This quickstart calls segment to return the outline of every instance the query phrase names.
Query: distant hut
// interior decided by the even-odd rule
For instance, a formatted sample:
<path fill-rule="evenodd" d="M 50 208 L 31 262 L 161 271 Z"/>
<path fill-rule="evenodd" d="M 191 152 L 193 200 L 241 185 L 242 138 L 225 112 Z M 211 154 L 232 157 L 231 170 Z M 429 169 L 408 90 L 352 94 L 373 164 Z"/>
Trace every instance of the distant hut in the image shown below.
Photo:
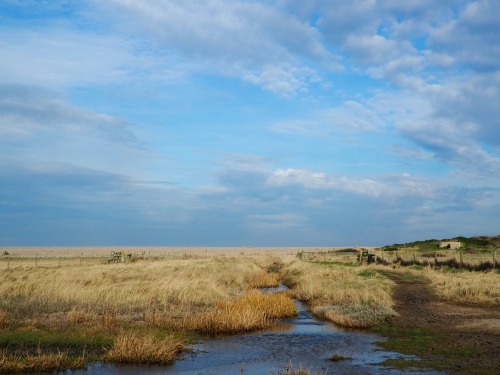
<path fill-rule="evenodd" d="M 457 249 L 459 249 L 461 246 L 461 242 L 455 241 L 441 241 L 439 245 L 440 248 Z"/>

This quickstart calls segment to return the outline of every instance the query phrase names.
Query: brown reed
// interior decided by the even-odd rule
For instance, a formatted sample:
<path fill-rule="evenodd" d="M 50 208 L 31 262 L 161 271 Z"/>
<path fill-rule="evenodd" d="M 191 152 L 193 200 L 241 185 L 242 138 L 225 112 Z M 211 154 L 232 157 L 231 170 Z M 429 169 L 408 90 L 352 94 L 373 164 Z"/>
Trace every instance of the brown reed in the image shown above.
<path fill-rule="evenodd" d="M 183 352 L 187 350 L 184 342 L 173 336 L 169 336 L 161 339 L 156 338 L 150 334 L 142 334 L 130 332 L 122 332 L 114 339 L 113 346 L 108 352 L 105 357 L 107 361 L 123 363 L 150 364 L 170 364 Z"/>

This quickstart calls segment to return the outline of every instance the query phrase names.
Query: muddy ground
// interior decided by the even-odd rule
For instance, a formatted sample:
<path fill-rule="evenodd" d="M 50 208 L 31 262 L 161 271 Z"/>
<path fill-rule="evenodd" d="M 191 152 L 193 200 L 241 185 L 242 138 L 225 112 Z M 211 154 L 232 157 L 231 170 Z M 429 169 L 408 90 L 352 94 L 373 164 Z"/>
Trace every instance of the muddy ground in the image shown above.
<path fill-rule="evenodd" d="M 440 301 L 434 294 L 429 282 L 423 277 L 390 273 L 385 275 L 397 283 L 394 291 L 395 309 L 400 315 L 391 320 L 388 325 L 375 328 L 379 332 L 389 336 L 389 341 L 379 344 L 383 347 L 407 354 L 416 354 L 422 359 L 418 361 L 393 361 L 392 365 L 400 367 L 429 367 L 449 373 L 466 374 L 500 374 L 500 306 L 454 304 Z"/>

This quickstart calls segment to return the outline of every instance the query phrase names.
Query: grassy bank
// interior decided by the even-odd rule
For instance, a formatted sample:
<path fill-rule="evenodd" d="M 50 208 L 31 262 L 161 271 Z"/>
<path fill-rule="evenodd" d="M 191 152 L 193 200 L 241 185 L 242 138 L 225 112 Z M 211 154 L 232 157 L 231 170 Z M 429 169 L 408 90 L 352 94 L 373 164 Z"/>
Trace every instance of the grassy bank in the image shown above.
<path fill-rule="evenodd" d="M 294 261 L 285 267 L 283 280 L 285 284 L 292 288 L 292 292 L 295 298 L 304 301 L 309 305 L 316 316 L 326 319 L 341 326 L 363 328 L 384 322 L 388 317 L 396 313 L 392 308 L 391 289 L 392 283 L 384 277 L 373 271 L 371 267 L 355 267 L 340 265 L 335 262 L 322 262 L 316 263 L 300 261 Z"/>

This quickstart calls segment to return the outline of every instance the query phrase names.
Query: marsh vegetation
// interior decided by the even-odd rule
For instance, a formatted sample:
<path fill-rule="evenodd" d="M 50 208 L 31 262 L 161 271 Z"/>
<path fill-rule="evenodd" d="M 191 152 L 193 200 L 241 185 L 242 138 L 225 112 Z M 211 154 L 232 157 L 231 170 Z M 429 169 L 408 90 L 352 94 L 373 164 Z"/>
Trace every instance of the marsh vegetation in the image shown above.
<path fill-rule="evenodd" d="M 364 328 L 383 325 L 398 315 L 393 294 L 395 282 L 385 274 L 388 269 L 404 278 L 422 278 L 429 282 L 437 298 L 455 303 L 500 305 L 499 276 L 498 271 L 472 272 L 443 267 L 403 266 L 393 261 L 398 257 L 406 259 L 427 259 L 428 249 L 400 248 L 389 250 L 373 250 L 387 265 L 359 265 L 355 251 L 315 251 L 300 259 L 293 254 L 278 257 L 271 254 L 235 255 L 180 254 L 166 257 L 137 256 L 127 263 L 108 264 L 102 257 L 75 257 L 39 259 L 13 255 L 9 248 L 9 259 L 1 258 L 0 268 L 0 369 L 5 372 L 47 371 L 68 368 L 79 368 L 92 361 L 157 364 L 171 364 L 201 336 L 225 335 L 251 331 L 272 326 L 280 319 L 295 315 L 297 311 L 293 299 L 302 300 L 314 315 L 343 327 Z M 458 252 L 433 249 L 434 258 L 459 257 Z M 289 290 L 266 294 L 260 289 L 278 286 L 282 282 Z M 478 263 L 491 256 L 491 252 L 479 251 L 471 255 Z"/>

